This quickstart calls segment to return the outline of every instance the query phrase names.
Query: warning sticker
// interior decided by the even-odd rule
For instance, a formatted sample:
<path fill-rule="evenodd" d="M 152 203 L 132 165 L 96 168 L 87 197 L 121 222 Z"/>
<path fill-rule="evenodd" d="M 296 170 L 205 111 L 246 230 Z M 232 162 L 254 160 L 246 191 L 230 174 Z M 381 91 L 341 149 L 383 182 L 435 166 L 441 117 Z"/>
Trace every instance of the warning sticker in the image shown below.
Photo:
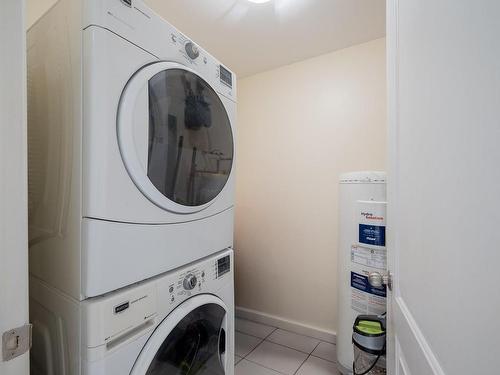
<path fill-rule="evenodd" d="M 370 285 L 368 281 L 368 277 L 362 274 L 351 272 L 351 307 L 358 312 L 365 314 L 381 314 L 386 312 L 386 287 L 375 288 Z"/>
<path fill-rule="evenodd" d="M 384 270 L 386 269 L 386 249 L 379 249 L 369 248 L 357 245 L 352 245 L 351 250 L 351 262 L 360 265 L 379 269 Z"/>
<path fill-rule="evenodd" d="M 351 287 L 355 288 L 364 292 L 377 296 L 386 297 L 386 288 L 385 286 L 378 288 L 373 287 L 369 284 L 367 276 L 363 275 L 353 272 L 351 272 Z"/>
<path fill-rule="evenodd" d="M 374 295 L 369 295 L 356 289 L 352 289 L 351 304 L 351 308 L 356 311 L 362 314 L 373 314 L 378 315 L 382 314 L 386 312 L 386 299 L 382 297 L 372 296 Z"/>

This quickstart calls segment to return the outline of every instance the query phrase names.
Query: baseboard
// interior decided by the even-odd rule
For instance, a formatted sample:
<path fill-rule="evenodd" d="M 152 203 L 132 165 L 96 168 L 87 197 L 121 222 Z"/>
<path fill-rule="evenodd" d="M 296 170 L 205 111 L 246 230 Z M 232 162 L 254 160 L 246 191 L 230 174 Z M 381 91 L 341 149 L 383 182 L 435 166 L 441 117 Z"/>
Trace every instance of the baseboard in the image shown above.
<path fill-rule="evenodd" d="M 311 326 L 298 322 L 250 309 L 241 307 L 236 307 L 235 315 L 240 318 L 268 325 L 314 338 L 335 344 L 336 342 L 336 333 L 332 331 L 326 330 Z"/>

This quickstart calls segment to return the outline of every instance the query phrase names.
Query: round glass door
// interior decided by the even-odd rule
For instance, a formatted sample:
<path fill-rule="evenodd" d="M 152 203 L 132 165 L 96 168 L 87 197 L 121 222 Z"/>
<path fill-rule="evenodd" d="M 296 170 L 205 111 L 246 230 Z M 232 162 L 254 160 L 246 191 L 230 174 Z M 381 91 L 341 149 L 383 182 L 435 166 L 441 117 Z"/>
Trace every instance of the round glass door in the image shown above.
<path fill-rule="evenodd" d="M 179 212 L 194 212 L 205 207 L 219 195 L 229 178 L 232 169 L 234 149 L 231 123 L 221 98 L 206 81 L 194 72 L 178 64 L 162 62 L 150 65 L 139 71 L 128 83 L 120 102 L 118 117 L 118 136 L 121 153 L 128 171 L 138 188 L 154 203 L 164 208 Z"/>
<path fill-rule="evenodd" d="M 225 333 L 223 325 L 226 312 L 222 307 L 216 304 L 208 304 L 196 308 L 183 318 L 162 343 L 147 370 L 145 375 L 224 375 L 225 373 L 222 356 L 225 351 Z"/>

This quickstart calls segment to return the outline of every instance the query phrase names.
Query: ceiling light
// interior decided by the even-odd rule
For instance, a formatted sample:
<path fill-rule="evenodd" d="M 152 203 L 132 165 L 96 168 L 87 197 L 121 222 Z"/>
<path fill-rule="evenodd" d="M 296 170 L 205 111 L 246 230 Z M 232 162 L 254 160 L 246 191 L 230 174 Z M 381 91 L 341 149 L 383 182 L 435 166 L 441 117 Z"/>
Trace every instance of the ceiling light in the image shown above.
<path fill-rule="evenodd" d="M 259 4 L 266 3 L 272 0 L 247 0 L 250 2 Z"/>

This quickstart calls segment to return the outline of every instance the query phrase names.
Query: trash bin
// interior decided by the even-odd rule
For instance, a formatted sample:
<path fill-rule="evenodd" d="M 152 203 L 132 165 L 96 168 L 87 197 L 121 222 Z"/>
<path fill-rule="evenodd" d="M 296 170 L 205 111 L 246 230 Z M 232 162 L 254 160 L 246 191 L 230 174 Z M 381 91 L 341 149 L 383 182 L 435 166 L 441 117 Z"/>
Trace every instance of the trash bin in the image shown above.
<path fill-rule="evenodd" d="M 354 354 L 353 371 L 353 375 L 363 375 L 367 374 L 372 375 L 386 374 L 385 358 L 386 350 L 386 338 L 385 315 L 380 316 L 374 315 L 359 315 L 356 319 L 353 328 L 353 334 L 352 338 Z"/>

